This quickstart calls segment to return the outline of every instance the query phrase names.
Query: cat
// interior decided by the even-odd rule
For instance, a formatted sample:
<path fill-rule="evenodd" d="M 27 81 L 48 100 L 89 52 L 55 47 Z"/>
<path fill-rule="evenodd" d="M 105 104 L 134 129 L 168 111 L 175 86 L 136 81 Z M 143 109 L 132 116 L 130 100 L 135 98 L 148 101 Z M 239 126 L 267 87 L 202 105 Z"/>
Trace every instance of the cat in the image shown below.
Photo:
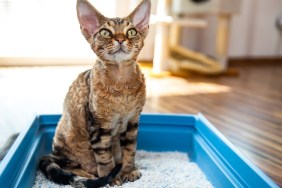
<path fill-rule="evenodd" d="M 144 40 L 149 30 L 149 23 L 151 4 L 150 0 L 142 0 L 140 4 L 127 17 L 121 18 L 108 18 L 104 16 L 92 5 L 86 0 L 77 0 L 77 15 L 82 34 L 89 43 L 92 49 L 97 56 L 97 60 L 92 69 L 86 71 L 78 75 L 77 79 L 71 85 L 64 101 L 64 108 L 62 116 L 57 126 L 52 146 L 52 153 L 41 158 L 39 162 L 39 168 L 47 178 L 56 183 L 65 185 L 69 184 L 75 187 L 101 187 L 107 184 L 114 185 L 121 185 L 128 181 L 132 182 L 140 178 L 141 174 L 137 169 L 135 165 L 135 158 L 139 120 L 140 115 L 146 100 L 146 89 L 144 76 L 136 62 L 137 57 L 144 44 Z"/>

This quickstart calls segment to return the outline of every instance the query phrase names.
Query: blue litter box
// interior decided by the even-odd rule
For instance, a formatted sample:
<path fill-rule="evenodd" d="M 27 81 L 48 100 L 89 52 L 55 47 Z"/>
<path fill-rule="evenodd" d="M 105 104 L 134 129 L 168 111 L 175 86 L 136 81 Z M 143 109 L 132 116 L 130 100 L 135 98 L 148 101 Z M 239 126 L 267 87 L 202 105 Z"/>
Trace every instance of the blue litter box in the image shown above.
<path fill-rule="evenodd" d="M 150 151 L 178 151 L 188 153 L 190 159 L 198 164 L 208 179 L 216 188 L 243 187 L 257 188 L 278 187 L 273 181 L 260 170 L 245 158 L 231 143 L 208 122 L 201 114 L 197 115 L 151 114 L 142 114 L 140 121 L 140 126 L 138 140 L 138 149 Z M 36 175 L 39 158 L 43 155 L 50 153 L 52 140 L 60 115 L 42 115 L 37 117 L 27 130 L 21 133 L 0 165 L 0 187 L 5 188 L 15 187 L 24 188 L 29 188 L 33 185 Z"/>

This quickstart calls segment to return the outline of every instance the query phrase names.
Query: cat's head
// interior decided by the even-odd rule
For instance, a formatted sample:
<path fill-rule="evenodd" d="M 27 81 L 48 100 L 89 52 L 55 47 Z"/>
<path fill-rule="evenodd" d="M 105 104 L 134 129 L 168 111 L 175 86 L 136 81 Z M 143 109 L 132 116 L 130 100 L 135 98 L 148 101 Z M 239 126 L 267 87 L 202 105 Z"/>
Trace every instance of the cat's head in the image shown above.
<path fill-rule="evenodd" d="M 96 54 L 101 61 L 107 62 L 114 63 L 132 60 L 136 60 L 137 56 L 142 48 L 144 43 L 144 40 L 148 32 L 149 25 L 150 11 L 151 5 L 150 0 L 143 0 L 128 17 L 122 18 L 108 18 L 104 16 L 98 11 L 86 0 L 77 0 L 77 13 L 80 26 L 82 33 L 87 40 L 90 44 L 92 49 Z"/>

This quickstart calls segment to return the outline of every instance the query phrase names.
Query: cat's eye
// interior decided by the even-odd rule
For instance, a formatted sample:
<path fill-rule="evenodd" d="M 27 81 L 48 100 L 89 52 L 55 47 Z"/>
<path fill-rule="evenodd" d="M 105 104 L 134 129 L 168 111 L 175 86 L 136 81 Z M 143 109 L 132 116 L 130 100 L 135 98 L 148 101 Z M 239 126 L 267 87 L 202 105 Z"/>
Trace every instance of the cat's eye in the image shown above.
<path fill-rule="evenodd" d="M 132 28 L 127 31 L 127 36 L 130 38 L 134 37 L 138 34 L 137 33 L 136 29 Z"/>
<path fill-rule="evenodd" d="M 106 38 L 111 38 L 112 36 L 111 30 L 110 32 L 108 29 L 101 29 L 99 32 L 101 36 L 105 37 Z"/>

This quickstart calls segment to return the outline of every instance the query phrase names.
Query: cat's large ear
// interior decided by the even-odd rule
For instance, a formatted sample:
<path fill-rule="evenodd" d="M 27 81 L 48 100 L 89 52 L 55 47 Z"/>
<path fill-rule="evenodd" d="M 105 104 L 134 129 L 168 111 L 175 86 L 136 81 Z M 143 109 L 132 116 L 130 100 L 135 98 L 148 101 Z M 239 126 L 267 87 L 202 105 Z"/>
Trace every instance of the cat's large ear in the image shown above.
<path fill-rule="evenodd" d="M 150 0 L 142 0 L 141 2 L 129 16 L 128 16 L 132 21 L 136 28 L 146 36 L 148 30 L 150 17 L 151 5 L 151 4 Z"/>
<path fill-rule="evenodd" d="M 81 29 L 81 30 L 83 34 L 87 40 L 91 37 L 101 25 L 102 23 L 106 21 L 107 18 L 102 15 L 99 11 L 95 9 L 95 7 L 90 4 L 87 0 L 77 0 L 77 14 Z"/>

